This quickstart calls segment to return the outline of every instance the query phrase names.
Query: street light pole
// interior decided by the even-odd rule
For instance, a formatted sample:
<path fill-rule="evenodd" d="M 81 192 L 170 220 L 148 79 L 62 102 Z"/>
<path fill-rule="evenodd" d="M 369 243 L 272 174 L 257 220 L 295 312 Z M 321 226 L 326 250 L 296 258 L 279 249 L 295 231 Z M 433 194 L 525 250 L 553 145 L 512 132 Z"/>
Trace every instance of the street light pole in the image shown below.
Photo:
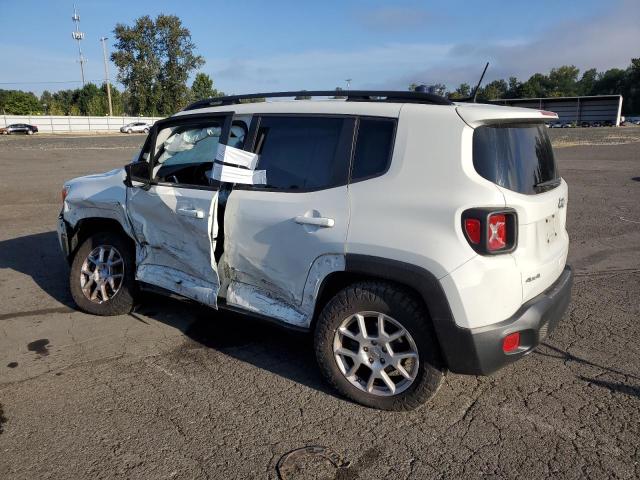
<path fill-rule="evenodd" d="M 100 40 L 102 42 L 104 63 L 105 77 L 107 91 L 108 101 L 109 116 L 113 116 L 112 103 L 110 87 L 110 81 L 109 76 L 107 56 L 106 47 L 106 41 L 109 37 L 101 37 Z"/>

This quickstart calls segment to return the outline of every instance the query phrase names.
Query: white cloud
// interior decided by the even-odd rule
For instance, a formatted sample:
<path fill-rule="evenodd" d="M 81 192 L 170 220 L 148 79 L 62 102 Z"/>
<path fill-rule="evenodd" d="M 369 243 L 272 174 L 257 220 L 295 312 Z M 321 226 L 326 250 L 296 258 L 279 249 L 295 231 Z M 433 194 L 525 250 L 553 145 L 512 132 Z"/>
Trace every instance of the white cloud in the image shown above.
<path fill-rule="evenodd" d="M 445 83 L 452 88 L 462 82 L 475 84 L 486 61 L 491 63 L 486 80 L 516 76 L 520 79 L 525 79 L 535 72 L 548 72 L 552 67 L 568 64 L 576 65 L 582 70 L 593 67 L 601 71 L 613 67 L 625 68 L 632 58 L 640 55 L 637 45 L 640 28 L 640 1 L 624 0 L 612 6 L 606 5 L 605 13 L 591 18 L 556 23 L 535 37 L 508 39 L 494 43 L 453 44 L 443 43 L 407 44 L 395 43 L 363 49 L 345 49 L 340 51 L 318 50 L 243 59 L 208 59 L 206 69 L 216 81 L 217 87 L 225 91 L 239 93 L 254 91 L 312 89 L 323 89 L 344 86 L 344 79 L 353 78 L 352 88 L 375 88 L 404 89 L 412 82 Z M 390 20 L 389 25 L 398 25 L 408 21 L 404 10 Z"/>

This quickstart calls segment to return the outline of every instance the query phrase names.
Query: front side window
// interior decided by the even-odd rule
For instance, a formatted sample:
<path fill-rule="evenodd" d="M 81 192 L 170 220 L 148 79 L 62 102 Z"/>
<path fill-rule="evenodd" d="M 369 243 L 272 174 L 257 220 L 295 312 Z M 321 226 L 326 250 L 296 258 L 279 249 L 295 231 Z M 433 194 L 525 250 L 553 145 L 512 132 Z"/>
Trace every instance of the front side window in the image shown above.
<path fill-rule="evenodd" d="M 524 194 L 535 194 L 544 192 L 559 185 L 560 179 L 556 166 L 552 147 L 546 131 L 544 124 L 506 124 L 504 125 L 487 125 L 476 128 L 473 135 L 473 163 L 476 171 L 484 178 L 502 187 Z"/>
<path fill-rule="evenodd" d="M 176 183 L 194 185 L 210 185 L 210 174 L 218 146 L 222 129 L 222 121 L 213 120 L 197 125 L 180 125 L 167 127 L 158 131 L 155 144 L 154 163 L 154 181 Z"/>
<path fill-rule="evenodd" d="M 257 169 L 266 170 L 267 188 L 290 190 L 299 190 L 320 189 L 345 184 L 348 176 L 348 146 L 344 140 L 349 136 L 349 126 L 344 118 L 322 117 L 287 117 L 275 116 L 261 118 L 256 140 L 255 151 L 260 155 Z"/>

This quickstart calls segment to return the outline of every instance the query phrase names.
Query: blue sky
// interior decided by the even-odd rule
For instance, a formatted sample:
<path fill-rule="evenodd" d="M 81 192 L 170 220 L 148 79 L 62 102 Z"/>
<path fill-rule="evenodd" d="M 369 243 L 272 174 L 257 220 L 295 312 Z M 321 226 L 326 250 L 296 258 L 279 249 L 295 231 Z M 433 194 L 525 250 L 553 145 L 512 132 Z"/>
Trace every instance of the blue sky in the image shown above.
<path fill-rule="evenodd" d="M 82 45 L 87 62 L 85 78 L 99 82 L 104 79 L 100 36 L 111 36 L 116 23 L 131 23 L 140 15 L 176 14 L 190 30 L 198 52 L 207 61 L 202 70 L 213 77 L 216 87 L 228 93 L 344 87 L 346 78 L 353 78 L 351 88 L 405 89 L 410 82 L 444 83 L 452 87 L 464 81 L 474 84 L 486 60 L 491 62 L 487 80 L 515 75 L 525 79 L 532 73 L 563 64 L 573 64 L 583 69 L 593 66 L 602 69 L 628 66 L 631 57 L 640 57 L 640 1 L 636 0 L 520 0 L 447 1 L 357 0 L 310 2 L 281 0 L 257 1 L 135 0 L 121 1 L 77 0 L 82 30 L 86 35 Z M 17 88 L 35 92 L 80 86 L 80 73 L 75 42 L 71 39 L 73 2 L 58 0 L 0 0 L 0 88 Z M 116 68 L 111 64 L 111 77 L 115 80 Z"/>

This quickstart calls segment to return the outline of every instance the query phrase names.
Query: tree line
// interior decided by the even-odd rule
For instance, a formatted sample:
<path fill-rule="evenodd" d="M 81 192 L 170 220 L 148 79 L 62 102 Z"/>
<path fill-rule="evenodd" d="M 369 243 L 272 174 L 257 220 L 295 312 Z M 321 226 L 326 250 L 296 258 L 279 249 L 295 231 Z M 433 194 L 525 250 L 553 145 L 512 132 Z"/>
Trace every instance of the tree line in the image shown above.
<path fill-rule="evenodd" d="M 548 74 L 536 73 L 524 82 L 513 76 L 506 80 L 502 79 L 495 80 L 478 89 L 478 101 L 486 101 L 499 99 L 522 98 L 564 97 L 577 96 L 619 94 L 623 95 L 623 111 L 627 114 L 635 114 L 640 113 L 640 58 L 634 58 L 626 69 L 613 68 L 600 73 L 594 68 L 589 69 L 580 74 L 580 69 L 572 65 L 568 65 L 552 68 Z M 472 92 L 472 87 L 466 83 L 462 83 L 454 91 L 447 91 L 443 84 L 434 85 L 435 92 L 454 100 L 469 97 Z M 412 84 L 408 89 L 413 90 L 416 85 Z"/>

